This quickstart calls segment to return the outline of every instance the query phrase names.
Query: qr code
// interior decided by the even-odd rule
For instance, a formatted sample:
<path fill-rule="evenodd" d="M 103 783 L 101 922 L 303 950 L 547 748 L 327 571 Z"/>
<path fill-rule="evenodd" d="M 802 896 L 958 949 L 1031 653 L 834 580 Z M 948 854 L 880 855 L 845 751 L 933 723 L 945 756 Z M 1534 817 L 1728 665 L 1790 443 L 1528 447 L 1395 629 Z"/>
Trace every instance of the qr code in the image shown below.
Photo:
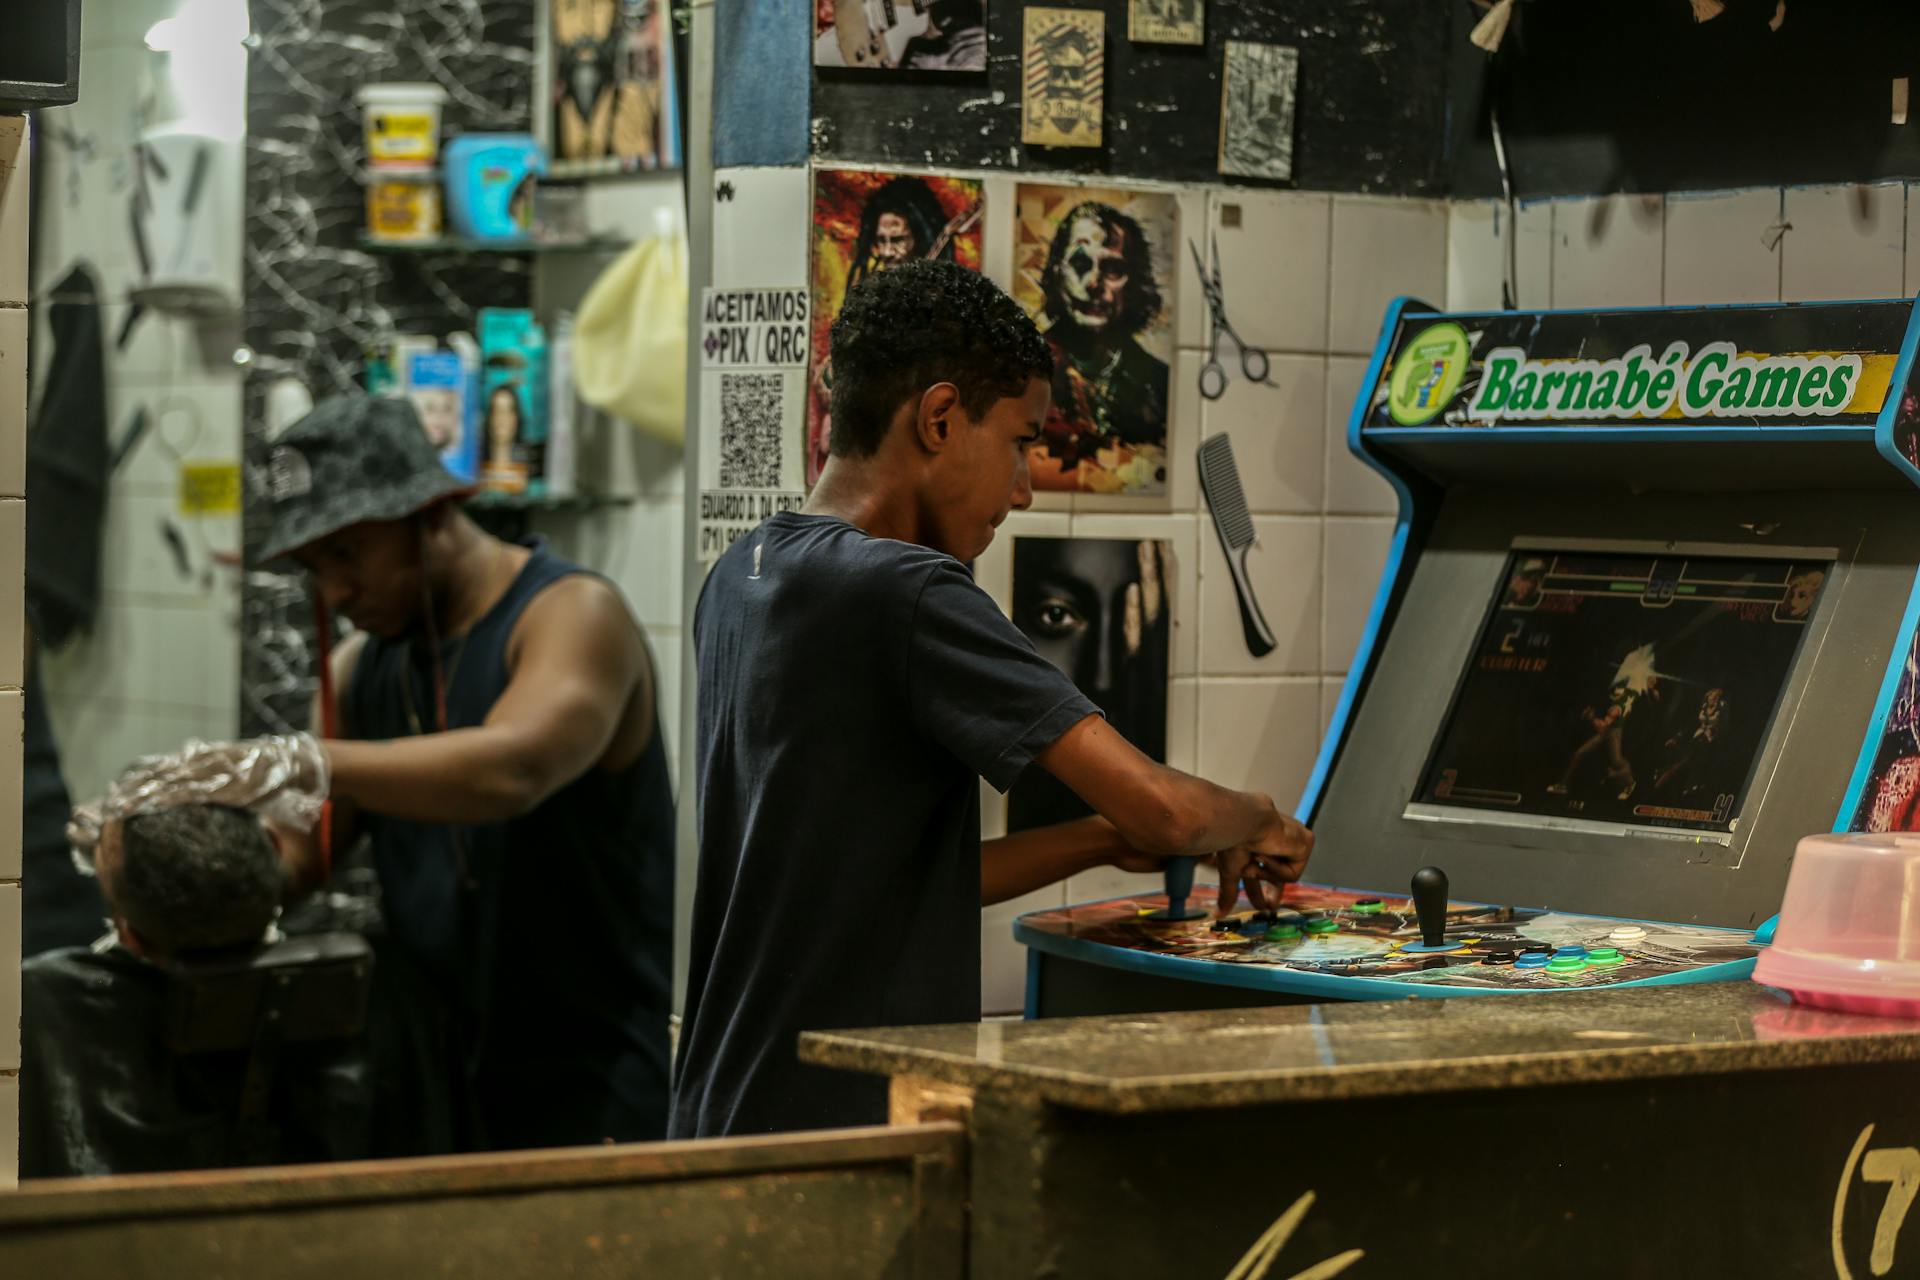
<path fill-rule="evenodd" d="M 719 484 L 722 489 L 779 489 L 782 481 L 783 373 L 721 373 L 721 447 Z"/>

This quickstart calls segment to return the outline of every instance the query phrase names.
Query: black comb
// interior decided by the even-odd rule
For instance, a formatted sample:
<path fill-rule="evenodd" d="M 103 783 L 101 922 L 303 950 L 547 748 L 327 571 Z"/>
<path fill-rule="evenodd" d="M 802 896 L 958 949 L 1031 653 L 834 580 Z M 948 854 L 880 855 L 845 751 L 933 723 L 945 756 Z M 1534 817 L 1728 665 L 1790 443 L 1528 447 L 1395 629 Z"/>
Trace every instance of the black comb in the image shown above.
<path fill-rule="evenodd" d="M 1230 437 L 1223 432 L 1204 440 L 1197 453 L 1200 483 L 1233 578 L 1249 653 L 1256 658 L 1264 657 L 1277 646 L 1255 598 L 1246 568 L 1247 553 L 1255 541 L 1255 529 L 1234 458 Z"/>

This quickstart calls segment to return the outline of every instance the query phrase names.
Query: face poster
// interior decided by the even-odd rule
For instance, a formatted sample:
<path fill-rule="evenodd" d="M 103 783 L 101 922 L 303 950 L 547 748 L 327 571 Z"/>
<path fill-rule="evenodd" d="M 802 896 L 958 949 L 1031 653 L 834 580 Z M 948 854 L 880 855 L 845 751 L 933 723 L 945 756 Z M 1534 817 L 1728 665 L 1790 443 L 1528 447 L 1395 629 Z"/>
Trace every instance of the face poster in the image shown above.
<path fill-rule="evenodd" d="M 1175 581 L 1169 543 L 1152 540 L 1017 538 L 1013 545 L 1013 620 L 1042 656 L 1066 674 L 1105 715 L 1113 729 L 1154 760 L 1165 760 L 1170 639 L 1171 584 Z M 1042 769 L 1028 769 L 1009 792 L 1008 830 L 1017 831 L 1086 816 L 1091 811 L 1074 793 Z"/>
<path fill-rule="evenodd" d="M 616 173 L 678 167 L 681 162 L 671 34 L 667 0 L 551 0 L 553 75 L 553 158 L 559 174 Z"/>
<path fill-rule="evenodd" d="M 1195 45 L 1204 44 L 1204 0 L 1129 0 L 1129 39 L 1136 43 L 1161 43 Z"/>
<path fill-rule="evenodd" d="M 1175 279 L 1177 204 L 1172 194 L 1023 184 L 1017 191 L 1018 217 L 1013 296 L 1042 327 L 1055 357 L 1052 408 L 1041 438 L 1028 452 L 1032 483 L 1036 490 L 1154 495 L 1166 492 L 1169 368 L 1175 346 L 1171 294 Z"/>
<path fill-rule="evenodd" d="M 927 0 L 923 3 L 910 3 L 905 0 L 814 0 L 815 22 L 814 63 L 821 67 L 879 70 L 985 72 L 986 65 L 985 0 Z"/>
<path fill-rule="evenodd" d="M 844 170 L 821 170 L 815 174 L 812 255 L 812 384 L 809 407 L 805 482 L 810 488 L 826 463 L 830 436 L 831 385 L 830 330 L 849 290 L 867 276 L 916 258 L 945 259 L 977 271 L 982 261 L 982 187 L 978 180 Z"/>
<path fill-rule="evenodd" d="M 1035 7 L 1024 10 L 1022 73 L 1022 142 L 1029 145 L 1068 147 L 1099 147 L 1103 142 L 1104 14 L 1100 10 Z"/>

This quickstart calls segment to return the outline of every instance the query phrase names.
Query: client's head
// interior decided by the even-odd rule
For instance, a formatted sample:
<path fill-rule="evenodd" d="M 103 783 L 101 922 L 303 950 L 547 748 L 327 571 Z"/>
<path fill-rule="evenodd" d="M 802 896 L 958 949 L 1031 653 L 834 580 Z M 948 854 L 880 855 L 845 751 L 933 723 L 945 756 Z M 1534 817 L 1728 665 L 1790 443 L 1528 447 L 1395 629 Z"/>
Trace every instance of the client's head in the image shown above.
<path fill-rule="evenodd" d="M 247 811 L 217 805 L 185 805 L 107 823 L 95 852 L 96 869 L 123 944 L 138 954 L 156 962 L 186 953 L 253 944 L 260 940 L 275 917 L 285 889 L 278 851 L 260 819 Z"/>

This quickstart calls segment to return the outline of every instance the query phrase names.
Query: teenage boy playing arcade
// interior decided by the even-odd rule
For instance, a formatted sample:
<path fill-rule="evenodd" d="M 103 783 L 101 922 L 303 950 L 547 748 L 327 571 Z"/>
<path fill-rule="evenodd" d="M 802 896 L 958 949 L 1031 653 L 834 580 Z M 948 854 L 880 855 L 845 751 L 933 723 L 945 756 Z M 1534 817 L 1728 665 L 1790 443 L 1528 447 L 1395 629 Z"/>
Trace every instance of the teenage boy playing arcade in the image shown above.
<path fill-rule="evenodd" d="M 1263 795 L 1228 790 L 1153 762 L 1113 731 L 1067 677 L 1045 661 L 972 579 L 966 565 L 986 549 L 1007 513 L 1031 505 L 1026 456 L 1048 413 L 1053 357 L 1031 320 L 987 279 L 948 262 L 915 261 L 869 278 L 852 291 L 830 337 L 836 381 L 829 462 L 803 511 L 776 515 L 732 546 L 714 566 L 697 608 L 699 862 L 685 1019 L 676 1072 L 671 1135 L 712 1136 L 885 1122 L 886 1083 L 799 1064 L 796 1037 L 805 1029 L 974 1021 L 979 1015 L 979 909 L 1102 864 L 1149 871 L 1168 855 L 1214 855 L 1227 908 L 1242 882 L 1262 906 L 1303 871 L 1313 836 Z M 1072 788 L 1099 816 L 981 843 L 977 777 L 1004 791 L 1033 762 Z"/>
<path fill-rule="evenodd" d="M 534 543 L 508 543 L 479 529 L 457 502 L 470 490 L 444 470 L 408 401 L 348 395 L 327 400 L 273 441 L 262 559 L 290 556 L 308 570 L 323 614 L 343 615 L 360 629 L 336 650 L 314 721 L 316 733 L 189 746 L 168 761 L 145 763 L 145 790 L 258 809 L 282 787 L 331 796 L 330 846 L 343 849 L 352 828 L 370 833 L 388 932 L 435 978 L 443 1008 L 420 1010 L 421 1025 L 450 1018 L 459 1066 L 447 1086 L 457 1112 L 474 1120 L 461 1148 L 500 1149 L 658 1139 L 666 1124 L 671 947 L 673 810 L 647 643 L 614 586 Z"/>

